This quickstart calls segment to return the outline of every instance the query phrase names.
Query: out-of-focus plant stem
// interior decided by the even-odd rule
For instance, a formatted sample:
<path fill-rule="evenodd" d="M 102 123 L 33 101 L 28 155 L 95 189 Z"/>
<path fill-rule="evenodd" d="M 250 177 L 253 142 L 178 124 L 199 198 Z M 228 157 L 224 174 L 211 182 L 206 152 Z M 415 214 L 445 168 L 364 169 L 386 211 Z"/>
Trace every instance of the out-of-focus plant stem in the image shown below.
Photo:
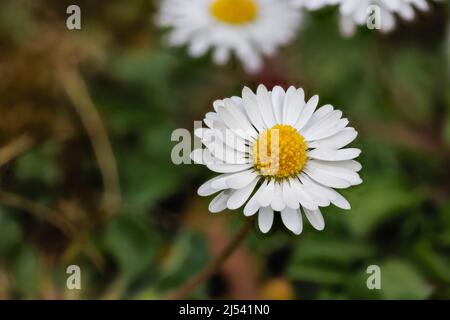
<path fill-rule="evenodd" d="M 21 209 L 34 215 L 38 218 L 46 221 L 52 225 L 57 228 L 67 236 L 73 233 L 73 229 L 62 217 L 59 213 L 51 209 L 46 207 L 41 204 L 25 198 L 19 195 L 10 192 L 0 191 L 0 203 L 4 204 L 8 206 L 16 208 Z"/>
<path fill-rule="evenodd" d="M 24 134 L 16 138 L 0 149 L 0 167 L 6 164 L 10 161 L 14 159 L 18 156 L 31 148 L 34 144 L 34 139 L 27 134 Z"/>
<path fill-rule="evenodd" d="M 209 263 L 205 268 L 192 278 L 185 284 L 170 295 L 169 299 L 175 300 L 179 300 L 183 299 L 193 290 L 201 283 L 205 281 L 218 271 L 223 264 L 233 253 L 239 246 L 245 238 L 251 229 L 253 224 L 253 219 L 247 219 L 240 229 L 233 238 L 223 250 L 215 257 Z"/>
<path fill-rule="evenodd" d="M 75 66 L 70 68 L 61 68 L 60 75 L 64 88 L 75 109 L 79 115 L 82 122 L 91 141 L 103 180 L 104 190 L 102 206 L 107 214 L 113 214 L 119 211 L 121 200 L 121 196 L 118 171 L 116 162 L 108 136 L 100 115 L 97 110 L 90 96 L 87 86 Z"/>

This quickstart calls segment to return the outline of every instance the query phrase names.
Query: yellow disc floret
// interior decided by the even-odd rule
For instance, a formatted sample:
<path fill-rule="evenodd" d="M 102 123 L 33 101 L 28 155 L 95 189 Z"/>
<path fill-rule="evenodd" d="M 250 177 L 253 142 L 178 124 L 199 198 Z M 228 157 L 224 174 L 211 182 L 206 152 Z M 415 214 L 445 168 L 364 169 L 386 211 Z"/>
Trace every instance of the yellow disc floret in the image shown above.
<path fill-rule="evenodd" d="M 211 2 L 210 10 L 212 15 L 217 19 L 222 22 L 229 24 L 236 25 L 240 25 L 249 23 L 253 21 L 257 18 L 258 14 L 258 8 L 256 0 L 215 0 Z"/>
<path fill-rule="evenodd" d="M 256 169 L 261 175 L 274 177 L 280 179 L 296 175 L 302 171 L 307 159 L 307 145 L 304 139 L 296 129 L 289 125 L 282 125 L 278 124 L 260 134 L 257 140 L 253 145 L 251 155 Z"/>

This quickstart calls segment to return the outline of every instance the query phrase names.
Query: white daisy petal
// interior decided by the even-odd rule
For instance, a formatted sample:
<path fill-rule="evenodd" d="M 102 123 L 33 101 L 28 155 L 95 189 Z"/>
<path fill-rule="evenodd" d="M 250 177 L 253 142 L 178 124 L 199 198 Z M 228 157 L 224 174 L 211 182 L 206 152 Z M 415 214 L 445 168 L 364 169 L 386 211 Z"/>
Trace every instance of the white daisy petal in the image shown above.
<path fill-rule="evenodd" d="M 297 90 L 293 87 L 290 87 L 287 92 L 283 107 L 283 123 L 293 126 L 295 125 L 304 107 L 305 107 L 304 94 L 303 90 Z"/>
<path fill-rule="evenodd" d="M 275 117 L 277 123 L 282 123 L 282 118 L 283 120 L 282 114 L 283 110 L 283 106 L 286 93 L 285 92 L 280 86 L 275 86 L 272 90 L 272 96 L 271 94 L 272 99 L 272 103 Z"/>
<path fill-rule="evenodd" d="M 228 129 L 224 123 L 220 121 L 215 121 L 213 125 L 212 138 L 219 140 L 223 142 L 229 147 L 236 150 L 244 153 L 248 151 L 247 141 L 235 134 L 232 130 Z"/>
<path fill-rule="evenodd" d="M 330 175 L 337 177 L 349 182 L 352 185 L 356 185 L 361 183 L 362 181 L 358 173 L 352 171 L 340 166 L 335 166 L 332 161 L 328 162 L 322 161 L 321 162 L 314 160 L 310 160 L 308 163 L 308 168 L 313 168 L 325 172 Z"/>
<path fill-rule="evenodd" d="M 304 186 L 300 182 L 298 179 L 293 179 L 291 180 L 292 184 L 292 188 L 294 189 L 297 199 L 303 207 L 313 210 L 317 209 L 318 208 L 317 204 L 315 204 L 313 200 L 310 196 L 305 190 Z"/>
<path fill-rule="evenodd" d="M 246 140 L 250 140 L 251 138 L 250 132 L 245 129 L 242 125 L 241 121 L 236 118 L 234 113 L 228 108 L 224 106 L 225 107 L 219 107 L 218 110 L 218 114 L 221 118 L 225 125 L 230 129 L 238 136 Z"/>
<path fill-rule="evenodd" d="M 264 85 L 260 85 L 257 89 L 257 95 L 256 95 L 262 118 L 267 128 L 269 128 L 273 127 L 276 123 L 276 122 L 273 110 L 271 98 L 269 94 L 269 93 Z"/>
<path fill-rule="evenodd" d="M 261 193 L 266 187 L 268 183 L 266 179 L 252 197 L 250 199 L 245 206 L 243 211 L 245 216 L 251 216 L 253 215 L 259 210 L 260 206 L 258 202 L 258 198 Z"/>
<path fill-rule="evenodd" d="M 349 202 L 340 194 L 334 190 L 333 189 L 329 189 L 336 194 L 336 198 L 330 202 L 335 205 L 335 206 L 345 210 L 350 210 L 351 208 L 351 206 Z"/>
<path fill-rule="evenodd" d="M 241 152 L 231 148 L 221 141 L 219 140 L 214 142 L 210 143 L 203 142 L 204 144 L 212 155 L 219 160 L 229 164 L 247 164 L 251 162 L 247 157 L 246 153 Z"/>
<path fill-rule="evenodd" d="M 319 101 L 319 96 L 315 95 L 307 102 L 300 115 L 300 116 L 295 124 L 295 127 L 299 130 L 301 130 L 308 122 L 311 118 L 317 106 Z"/>
<path fill-rule="evenodd" d="M 316 149 L 308 152 L 308 157 L 314 159 L 330 161 L 337 161 L 350 160 L 355 158 L 359 156 L 361 152 L 361 150 L 360 149 L 352 148 L 349 148 L 345 149 L 336 150 L 326 149 Z"/>
<path fill-rule="evenodd" d="M 304 168 L 304 172 L 310 177 L 314 180 L 323 185 L 326 186 L 333 188 L 341 189 L 350 187 L 351 185 L 349 182 L 343 179 L 334 176 L 329 174 L 325 171 L 319 170 L 315 168 L 308 167 L 308 165 Z"/>
<path fill-rule="evenodd" d="M 333 165 L 339 166 L 347 169 L 353 171 L 358 172 L 362 169 L 362 165 L 358 162 L 354 160 L 345 160 L 343 161 L 333 161 Z M 319 160 L 317 160 L 315 161 L 321 162 L 323 162 Z"/>
<path fill-rule="evenodd" d="M 330 137 L 323 139 L 314 141 L 308 144 L 309 148 L 314 148 L 335 149 L 339 149 L 345 146 L 353 141 L 358 135 L 357 131 L 353 128 L 345 128 L 336 134 Z"/>
<path fill-rule="evenodd" d="M 207 149 L 203 149 L 199 148 L 192 151 L 190 155 L 191 160 L 198 164 L 205 164 L 205 159 L 204 155 L 206 151 L 205 150 Z"/>
<path fill-rule="evenodd" d="M 317 196 L 320 196 L 324 198 L 329 200 L 330 202 L 335 199 L 336 199 L 336 195 L 331 188 L 322 185 L 316 182 L 309 177 L 305 173 L 301 173 L 299 177 L 301 181 L 309 191 L 313 193 Z"/>
<path fill-rule="evenodd" d="M 243 101 L 245 108 L 245 110 L 251 122 L 259 132 L 263 131 L 265 127 L 265 125 L 262 119 L 261 113 L 260 113 L 257 101 L 256 96 L 249 88 L 245 87 L 244 88 L 242 92 L 243 100 Z"/>
<path fill-rule="evenodd" d="M 226 209 L 227 207 L 227 202 L 230 196 L 230 191 L 226 190 L 218 194 L 210 203 L 208 207 L 208 210 L 213 213 L 217 213 L 222 211 Z"/>
<path fill-rule="evenodd" d="M 245 132 L 244 136 L 249 137 L 256 138 L 258 134 L 250 123 L 247 117 L 235 103 L 234 103 L 232 99 L 225 99 L 225 108 L 227 108 L 230 112 L 235 120 L 235 127 L 236 127 Z"/>
<path fill-rule="evenodd" d="M 237 190 L 235 190 L 228 200 L 227 205 L 227 206 L 231 211 L 240 207 L 246 202 L 253 191 L 255 187 L 259 180 L 259 178 L 255 178 L 252 182 L 245 187 L 241 189 Z"/>
<path fill-rule="evenodd" d="M 291 184 L 289 180 L 285 180 L 282 184 L 282 189 L 283 197 L 284 201 L 288 207 L 295 210 L 298 209 L 300 205 L 297 199 L 296 193 L 295 192 L 291 186 Z"/>
<path fill-rule="evenodd" d="M 245 170 L 247 171 L 240 172 L 235 174 L 231 176 L 226 179 L 226 184 L 229 188 L 234 189 L 239 189 L 243 188 L 248 185 L 257 177 L 257 173 L 255 171 L 249 170 Z"/>
<path fill-rule="evenodd" d="M 324 229 L 325 225 L 325 223 L 322 215 L 320 210 L 319 209 L 315 210 L 310 210 L 306 208 L 304 208 L 304 211 L 307 218 L 310 223 L 315 229 L 320 231 Z"/>
<path fill-rule="evenodd" d="M 252 168 L 254 166 L 251 164 L 236 164 L 216 163 L 208 163 L 207 165 L 208 169 L 215 172 L 222 173 L 232 173 L 241 171 Z"/>
<path fill-rule="evenodd" d="M 258 224 L 260 229 L 262 233 L 267 233 L 271 229 L 273 222 L 274 218 L 274 214 L 273 210 L 269 207 L 262 207 L 264 208 L 260 208 L 258 216 Z"/>
<path fill-rule="evenodd" d="M 203 196 L 208 196 L 213 194 L 221 190 L 226 189 L 226 186 L 223 182 L 223 186 L 219 184 L 216 185 L 215 183 L 219 182 L 229 176 L 231 175 L 229 174 L 223 174 L 218 176 L 217 176 L 207 181 L 200 186 L 197 191 L 198 195 Z"/>
<path fill-rule="evenodd" d="M 281 217 L 283 222 L 287 229 L 298 235 L 300 234 L 302 230 L 302 226 L 301 215 L 299 211 L 300 210 L 296 210 L 289 208 L 285 208 L 281 213 Z"/>
<path fill-rule="evenodd" d="M 286 205 L 283 198 L 282 191 L 282 186 L 280 183 L 276 182 L 274 185 L 274 193 L 273 198 L 271 202 L 271 206 L 274 211 L 278 211 L 279 212 L 283 210 L 286 206 Z"/>
<path fill-rule="evenodd" d="M 261 207 L 265 207 L 269 206 L 273 198 L 275 185 L 275 181 L 273 180 L 271 180 L 267 185 L 266 187 L 261 193 L 258 198 L 258 202 Z"/>

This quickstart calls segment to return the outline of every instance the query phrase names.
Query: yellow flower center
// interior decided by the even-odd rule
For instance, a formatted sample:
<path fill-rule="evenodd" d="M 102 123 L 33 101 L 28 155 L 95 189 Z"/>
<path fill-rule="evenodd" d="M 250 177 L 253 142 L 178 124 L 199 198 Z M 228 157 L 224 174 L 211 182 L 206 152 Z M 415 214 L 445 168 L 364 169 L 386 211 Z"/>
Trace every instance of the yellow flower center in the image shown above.
<path fill-rule="evenodd" d="M 213 16 L 220 21 L 226 23 L 234 25 L 240 25 L 252 22 L 257 18 L 258 12 L 258 8 L 255 0 L 215 0 L 211 3 L 210 10 Z"/>
<path fill-rule="evenodd" d="M 253 145 L 251 155 L 256 169 L 262 176 L 269 176 L 280 179 L 296 175 L 302 171 L 307 159 L 307 145 L 304 139 L 295 128 L 289 125 L 282 125 L 278 124 L 260 134 L 257 140 Z"/>

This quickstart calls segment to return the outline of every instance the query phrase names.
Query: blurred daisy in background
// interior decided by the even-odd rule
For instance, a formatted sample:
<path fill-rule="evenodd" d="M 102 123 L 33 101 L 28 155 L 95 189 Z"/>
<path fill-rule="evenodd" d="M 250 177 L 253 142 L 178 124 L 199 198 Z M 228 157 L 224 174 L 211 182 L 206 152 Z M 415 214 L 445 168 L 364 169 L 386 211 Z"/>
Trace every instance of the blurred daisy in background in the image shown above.
<path fill-rule="evenodd" d="M 340 20 L 340 27 L 343 34 L 347 36 L 353 35 L 357 26 L 366 26 L 370 15 L 374 15 L 373 6 L 377 7 L 379 11 L 379 25 L 381 32 L 390 32 L 396 27 L 396 15 L 405 20 L 410 21 L 414 19 L 416 10 L 425 11 L 429 10 L 429 5 L 426 0 L 339 0 Z"/>
<path fill-rule="evenodd" d="M 304 91 L 291 87 L 286 91 L 277 85 L 271 92 L 260 84 L 255 95 L 249 88 L 243 88 L 242 97 L 235 97 L 214 101 L 214 112 L 207 113 L 204 121 L 208 128 L 198 128 L 195 133 L 206 147 L 194 150 L 190 155 L 194 162 L 206 165 L 211 170 L 222 174 L 203 184 L 198 190 L 198 195 L 207 196 L 218 193 L 209 206 L 210 212 L 219 212 L 227 208 L 233 210 L 244 206 L 244 215 L 251 216 L 258 212 L 258 222 L 260 230 L 264 233 L 269 231 L 273 223 L 275 212 L 280 212 L 284 225 L 295 234 L 300 234 L 303 228 L 302 211 L 315 229 L 322 230 L 325 225 L 320 209 L 331 204 L 343 209 L 351 209 L 348 201 L 333 189 L 344 189 L 362 182 L 358 173 L 362 166 L 353 159 L 359 156 L 361 150 L 354 148 L 343 148 L 357 137 L 356 129 L 346 126 L 350 123 L 346 118 L 342 118 L 342 112 L 329 105 L 324 105 L 316 110 L 319 100 L 317 95 L 306 101 Z"/>
<path fill-rule="evenodd" d="M 278 47 L 286 44 L 293 39 L 301 22 L 301 16 L 299 11 L 294 9 L 289 1 L 270 0 L 162 0 L 157 18 L 158 25 L 171 28 L 168 40 L 171 45 L 176 46 L 187 45 L 189 54 L 194 57 L 203 56 L 212 48 L 212 57 L 215 63 L 221 65 L 229 61 L 232 52 L 238 58 L 248 72 L 256 72 L 261 69 L 263 62 L 263 56 L 271 56 L 275 54 Z"/>
<path fill-rule="evenodd" d="M 328 5 L 333 5 L 337 4 L 342 0 L 292 0 L 292 4 L 296 7 L 299 8 L 303 8 L 309 10 L 317 10 L 322 8 Z"/>
<path fill-rule="evenodd" d="M 342 33 L 346 36 L 350 36 L 354 34 L 357 26 L 366 26 L 371 16 L 375 16 L 373 9 L 375 5 L 379 11 L 379 27 L 382 32 L 388 32 L 393 30 L 396 24 L 395 17 L 397 15 L 404 19 L 409 21 L 415 18 L 415 10 L 423 11 L 427 11 L 429 8 L 428 0 L 292 0 L 292 5 L 300 9 L 313 10 L 320 9 L 328 5 L 338 5 L 340 14 L 340 28 Z M 434 0 L 438 2 L 443 0 Z"/>

